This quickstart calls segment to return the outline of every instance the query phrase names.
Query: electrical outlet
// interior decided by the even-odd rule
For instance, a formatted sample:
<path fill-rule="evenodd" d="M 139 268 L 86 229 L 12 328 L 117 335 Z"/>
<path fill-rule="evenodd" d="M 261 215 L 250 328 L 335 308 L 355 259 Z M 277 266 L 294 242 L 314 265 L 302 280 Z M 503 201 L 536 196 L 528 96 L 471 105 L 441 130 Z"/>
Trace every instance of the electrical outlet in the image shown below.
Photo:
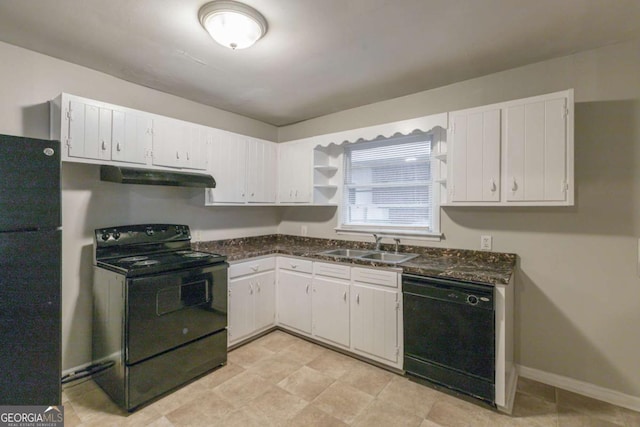
<path fill-rule="evenodd" d="M 492 236 L 490 235 L 483 235 L 481 236 L 480 249 L 483 250 L 490 251 L 492 248 Z"/>
<path fill-rule="evenodd" d="M 308 232 L 308 230 L 307 226 L 303 225 L 302 227 L 301 225 L 301 236 L 307 236 Z"/>

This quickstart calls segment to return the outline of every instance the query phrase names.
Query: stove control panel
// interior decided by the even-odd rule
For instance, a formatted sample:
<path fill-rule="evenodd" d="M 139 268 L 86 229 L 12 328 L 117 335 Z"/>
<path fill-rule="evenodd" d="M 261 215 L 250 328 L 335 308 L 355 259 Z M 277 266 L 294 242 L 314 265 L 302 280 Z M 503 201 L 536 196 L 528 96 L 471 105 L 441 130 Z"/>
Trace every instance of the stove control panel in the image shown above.
<path fill-rule="evenodd" d="M 101 248 L 117 246 L 125 246 L 133 244 L 162 244 L 179 241 L 190 241 L 191 237 L 188 225 L 164 224 L 146 224 L 144 225 L 132 225 L 103 228 L 95 230 L 95 242 L 97 247 Z"/>

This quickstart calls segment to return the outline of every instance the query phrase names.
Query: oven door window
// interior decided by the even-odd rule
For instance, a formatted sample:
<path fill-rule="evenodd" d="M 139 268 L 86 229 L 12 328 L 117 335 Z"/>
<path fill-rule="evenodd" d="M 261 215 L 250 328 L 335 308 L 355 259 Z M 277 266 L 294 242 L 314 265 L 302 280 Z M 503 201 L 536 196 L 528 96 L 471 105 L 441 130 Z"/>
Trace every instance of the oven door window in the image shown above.
<path fill-rule="evenodd" d="M 180 286 L 175 286 L 159 289 L 156 295 L 156 312 L 159 317 L 166 314 L 186 308 L 208 303 L 210 299 L 209 291 L 210 287 L 208 280 L 200 280 L 192 282 L 185 283 Z"/>

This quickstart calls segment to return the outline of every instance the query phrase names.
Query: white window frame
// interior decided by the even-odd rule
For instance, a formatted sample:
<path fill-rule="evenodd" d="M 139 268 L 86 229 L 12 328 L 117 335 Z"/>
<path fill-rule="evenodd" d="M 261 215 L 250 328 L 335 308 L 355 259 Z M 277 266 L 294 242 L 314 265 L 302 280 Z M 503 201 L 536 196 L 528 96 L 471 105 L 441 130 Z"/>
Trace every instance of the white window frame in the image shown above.
<path fill-rule="evenodd" d="M 440 186 L 436 181 L 438 173 L 435 155 L 433 150 L 436 142 L 437 135 L 430 131 L 420 133 L 430 139 L 431 147 L 432 148 L 430 161 L 431 161 L 431 228 L 421 227 L 396 226 L 350 225 L 344 223 L 345 195 L 345 187 L 344 178 L 341 186 L 342 194 L 339 201 L 338 224 L 336 231 L 340 234 L 376 234 L 380 236 L 387 236 L 400 237 L 404 236 L 418 239 L 433 240 L 439 241 L 441 237 L 440 228 Z M 400 138 L 407 138 L 407 136 L 399 135 L 386 138 L 377 138 L 376 141 L 381 142 L 387 140 L 392 143 L 396 142 Z M 344 157 L 344 175 L 346 178 L 347 162 L 348 157 L 345 152 Z M 409 136 L 408 140 L 412 140 Z"/>

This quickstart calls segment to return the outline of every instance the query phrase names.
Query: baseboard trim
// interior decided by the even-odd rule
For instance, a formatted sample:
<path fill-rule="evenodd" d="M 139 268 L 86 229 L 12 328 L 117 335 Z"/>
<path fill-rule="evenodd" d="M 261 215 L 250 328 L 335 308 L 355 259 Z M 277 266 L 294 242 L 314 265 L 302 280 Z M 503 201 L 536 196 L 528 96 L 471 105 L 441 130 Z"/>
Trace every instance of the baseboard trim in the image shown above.
<path fill-rule="evenodd" d="M 605 402 L 636 411 L 640 412 L 640 397 L 626 394 L 621 392 L 571 378 L 520 365 L 519 364 L 518 369 L 520 376 L 573 392 Z"/>

